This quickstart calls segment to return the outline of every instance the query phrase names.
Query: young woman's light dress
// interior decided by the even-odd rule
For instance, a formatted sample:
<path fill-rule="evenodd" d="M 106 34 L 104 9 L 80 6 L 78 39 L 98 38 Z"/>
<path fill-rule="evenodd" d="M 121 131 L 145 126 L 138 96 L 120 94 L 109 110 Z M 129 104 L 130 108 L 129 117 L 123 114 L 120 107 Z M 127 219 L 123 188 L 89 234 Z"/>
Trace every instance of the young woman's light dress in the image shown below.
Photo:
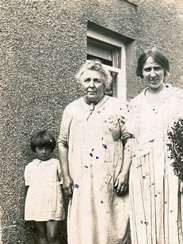
<path fill-rule="evenodd" d="M 28 221 L 34 220 L 35 221 L 39 221 L 60 220 L 64 219 L 64 215 L 63 202 L 60 182 L 61 178 L 61 171 L 59 161 L 53 158 L 46 161 L 42 161 L 38 159 L 34 160 L 26 166 L 25 171 L 25 186 L 29 186 L 26 198 L 25 205 L 25 220 Z"/>
<path fill-rule="evenodd" d="M 181 200 L 182 196 L 180 192 L 180 183 L 174 173 L 169 156 L 169 152 L 167 148 L 168 138 L 167 134 L 173 124 L 180 116 L 183 117 L 183 94 L 182 90 L 166 85 L 165 87 L 158 95 L 150 96 L 147 90 L 145 90 L 133 100 L 130 105 L 130 117 L 128 123 L 130 130 L 134 133 L 137 142 L 136 155 L 132 162 L 130 173 L 130 194 L 131 218 L 132 244 L 179 244 L 183 243 L 182 235 L 183 231 L 181 226 L 182 222 L 181 210 L 183 213 L 183 204 L 181 208 Z"/>
<path fill-rule="evenodd" d="M 114 178 L 118 175 L 122 166 L 123 150 L 122 139 L 125 134 L 125 107 L 120 105 L 116 98 L 105 96 L 96 106 L 87 104 L 82 97 L 67 106 L 64 112 L 62 120 L 59 141 L 68 143 L 69 147 L 69 163 L 70 175 L 74 182 L 74 189 L 72 198 L 70 202 L 68 214 L 68 244 L 125 244 L 125 238 L 126 230 L 128 226 L 129 214 L 128 196 L 124 197 L 118 197 L 114 189 Z"/>

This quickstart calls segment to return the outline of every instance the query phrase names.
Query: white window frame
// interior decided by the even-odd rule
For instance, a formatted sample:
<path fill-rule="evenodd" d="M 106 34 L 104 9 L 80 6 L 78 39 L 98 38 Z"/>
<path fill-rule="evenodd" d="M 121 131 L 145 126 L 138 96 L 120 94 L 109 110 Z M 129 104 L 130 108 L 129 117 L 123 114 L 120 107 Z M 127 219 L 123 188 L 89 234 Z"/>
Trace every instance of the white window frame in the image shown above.
<path fill-rule="evenodd" d="M 117 77 L 116 84 L 117 88 L 116 90 L 117 94 L 114 94 L 115 96 L 121 100 L 121 101 L 126 102 L 127 91 L 126 84 L 126 48 L 123 42 L 114 38 L 111 36 L 110 36 L 93 31 L 95 30 L 88 29 L 87 32 L 87 37 L 95 39 L 97 41 L 101 41 L 107 44 L 115 46 L 119 48 L 120 48 L 121 52 L 120 54 L 121 60 L 120 59 L 121 64 L 121 68 L 116 68 L 111 66 L 105 65 L 106 67 L 109 71 L 117 73 Z"/>

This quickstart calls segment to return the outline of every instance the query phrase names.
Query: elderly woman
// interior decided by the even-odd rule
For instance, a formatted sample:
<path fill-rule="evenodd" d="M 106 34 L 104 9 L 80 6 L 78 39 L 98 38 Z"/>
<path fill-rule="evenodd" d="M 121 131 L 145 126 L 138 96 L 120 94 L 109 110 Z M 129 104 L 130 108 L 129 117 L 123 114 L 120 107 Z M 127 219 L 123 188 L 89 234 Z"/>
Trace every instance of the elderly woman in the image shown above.
<path fill-rule="evenodd" d="M 126 107 L 115 98 L 105 95 L 105 91 L 111 83 L 110 74 L 99 61 L 87 61 L 82 67 L 76 77 L 83 91 L 83 96 L 66 107 L 62 118 L 59 138 L 58 140 L 59 154 L 63 175 L 63 187 L 66 193 L 71 195 L 68 212 L 68 244 L 124 244 L 127 236 L 128 222 L 128 196 L 124 194 L 120 197 L 120 191 L 125 192 L 127 185 L 120 183 L 125 181 L 120 173 L 123 165 L 123 141 L 130 137 L 125 128 Z"/>
<path fill-rule="evenodd" d="M 130 108 L 129 128 L 136 138 L 136 157 L 133 158 L 130 171 L 130 179 L 129 186 L 130 194 L 131 216 L 130 220 L 132 241 L 133 244 L 183 244 L 182 233 L 183 235 L 180 203 L 181 205 L 180 183 L 174 174 L 167 146 L 168 140 L 168 132 L 173 124 L 178 118 L 183 116 L 183 91 L 164 83 L 167 77 L 170 69 L 168 59 L 158 49 L 154 48 L 144 52 L 138 60 L 137 75 L 144 79 L 147 87 L 144 91 L 131 101 Z"/>

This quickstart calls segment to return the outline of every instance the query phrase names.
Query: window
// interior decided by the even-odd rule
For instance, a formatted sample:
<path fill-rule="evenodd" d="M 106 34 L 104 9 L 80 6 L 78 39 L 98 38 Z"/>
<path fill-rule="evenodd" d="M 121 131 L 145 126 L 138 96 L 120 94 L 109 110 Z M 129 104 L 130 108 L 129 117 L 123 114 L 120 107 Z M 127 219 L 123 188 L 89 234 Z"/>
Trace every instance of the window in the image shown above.
<path fill-rule="evenodd" d="M 87 59 L 97 59 L 101 61 L 107 68 L 110 72 L 113 81 L 112 86 L 106 93 L 111 96 L 117 97 L 125 102 L 126 100 L 126 54 L 125 45 L 123 40 L 120 36 L 109 31 L 105 31 L 102 27 L 96 26 L 90 22 L 88 26 L 87 37 Z"/>

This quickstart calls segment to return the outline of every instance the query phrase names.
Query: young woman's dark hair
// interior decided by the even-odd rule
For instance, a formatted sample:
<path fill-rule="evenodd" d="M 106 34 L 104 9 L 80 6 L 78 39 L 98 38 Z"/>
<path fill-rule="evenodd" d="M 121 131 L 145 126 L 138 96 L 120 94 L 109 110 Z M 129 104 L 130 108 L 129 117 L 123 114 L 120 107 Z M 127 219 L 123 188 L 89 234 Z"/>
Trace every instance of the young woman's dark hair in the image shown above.
<path fill-rule="evenodd" d="M 155 62 L 156 62 L 163 67 L 164 71 L 164 75 L 166 76 L 170 70 L 170 67 L 168 59 L 167 59 L 163 53 L 156 48 L 146 50 L 144 53 L 143 52 L 140 56 L 138 60 L 138 64 L 136 72 L 137 76 L 143 78 L 142 70 L 145 63 L 148 58 L 151 57 L 153 58 Z"/>
<path fill-rule="evenodd" d="M 40 131 L 34 134 L 31 138 L 30 146 L 32 151 L 35 152 L 36 152 L 36 147 L 47 147 L 49 148 L 53 151 L 55 149 L 56 145 L 56 141 L 54 137 L 46 130 L 42 131 Z"/>

